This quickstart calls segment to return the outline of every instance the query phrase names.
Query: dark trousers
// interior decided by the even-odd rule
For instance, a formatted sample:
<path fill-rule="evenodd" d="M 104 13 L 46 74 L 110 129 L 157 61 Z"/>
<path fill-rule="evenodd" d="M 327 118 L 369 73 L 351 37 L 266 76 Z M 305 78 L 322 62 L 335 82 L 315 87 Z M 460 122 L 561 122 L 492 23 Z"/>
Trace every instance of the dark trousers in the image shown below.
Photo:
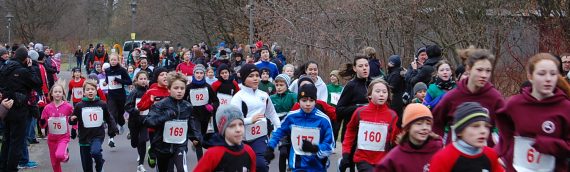
<path fill-rule="evenodd" d="M 160 153 L 156 153 L 157 159 L 157 172 L 167 172 L 174 171 L 174 167 L 176 167 L 177 171 L 180 172 L 184 172 L 188 170 L 186 154 L 186 151 L 179 151 L 173 154 L 167 153 L 169 154 Z"/>
<path fill-rule="evenodd" d="M 207 114 L 196 114 L 196 116 L 198 120 L 200 131 L 204 137 L 206 135 L 209 121 L 210 121 L 211 115 Z M 203 155 L 203 153 L 202 146 L 199 145 L 195 147 L 196 149 L 196 155 L 198 160 L 200 160 Z"/>
<path fill-rule="evenodd" d="M 8 114 L 5 123 L 5 129 L 3 138 L 3 142 L 1 150 L 0 161 L 0 171 L 5 171 L 9 172 L 14 171 L 18 171 L 18 165 L 23 156 L 23 150 L 27 148 L 26 145 L 26 140 L 28 133 L 29 125 L 31 120 L 31 116 L 29 115 L 29 111 L 25 109 L 17 109 L 19 110 L 12 109 Z M 10 115 L 19 117 L 21 118 L 10 117 Z"/>
<path fill-rule="evenodd" d="M 280 154 L 279 159 L 279 171 L 281 172 L 285 172 L 287 168 L 286 163 L 289 156 L 290 148 L 291 150 L 291 145 L 289 144 L 285 144 L 287 145 L 283 145 L 279 146 L 279 150 Z M 289 137 L 286 138 L 289 139 Z"/>
<path fill-rule="evenodd" d="M 82 62 L 82 57 L 76 57 L 76 66 L 79 68 L 81 68 Z"/>
<path fill-rule="evenodd" d="M 336 121 L 332 121 L 331 119 L 333 131 L 334 136 L 333 136 L 334 138 L 335 144 L 337 140 L 338 140 L 340 128 L 341 127 L 341 123 Z M 336 147 L 336 144 L 335 145 Z"/>
<path fill-rule="evenodd" d="M 366 162 L 359 162 L 357 163 L 356 164 L 357 168 L 359 172 L 370 172 L 374 171 L 374 167 L 373 165 Z"/>
<path fill-rule="evenodd" d="M 131 145 L 132 147 L 137 149 L 138 154 L 140 158 L 139 161 L 139 165 L 143 165 L 146 154 L 146 143 L 149 138 L 149 134 L 147 128 L 143 126 L 141 122 L 143 117 L 138 115 L 129 115 L 128 127 L 129 127 L 131 138 Z"/>
<path fill-rule="evenodd" d="M 124 115 L 125 111 L 124 106 L 126 104 L 124 98 L 117 98 L 109 97 L 107 101 L 107 104 L 108 110 L 110 114 L 115 120 L 119 126 L 123 126 L 125 123 Z"/>
<path fill-rule="evenodd" d="M 250 142 L 244 142 L 247 144 L 252 148 L 256 155 L 256 168 L 258 172 L 266 172 L 269 170 L 268 167 L 268 162 L 265 160 L 264 155 L 264 154 L 267 149 L 267 136 L 263 136 L 263 137 L 258 138 Z"/>
<path fill-rule="evenodd" d="M 93 158 L 95 161 L 95 168 L 97 172 L 101 172 L 103 168 L 103 165 L 105 161 L 103 158 L 101 144 L 102 146 L 103 139 L 94 138 L 91 142 L 89 146 L 80 146 L 80 154 L 83 170 L 85 172 L 93 172 Z"/>
<path fill-rule="evenodd" d="M 348 123 L 351 120 L 349 119 L 344 119 L 342 122 L 342 127 L 341 138 L 341 142 L 345 141 L 344 140 L 344 136 L 345 136 Z M 355 165 L 352 159 L 352 158 L 350 160 L 349 166 L 350 172 L 355 172 Z M 356 139 L 353 147 L 351 151 L 351 158 L 354 154 L 354 153 L 356 149 Z"/>

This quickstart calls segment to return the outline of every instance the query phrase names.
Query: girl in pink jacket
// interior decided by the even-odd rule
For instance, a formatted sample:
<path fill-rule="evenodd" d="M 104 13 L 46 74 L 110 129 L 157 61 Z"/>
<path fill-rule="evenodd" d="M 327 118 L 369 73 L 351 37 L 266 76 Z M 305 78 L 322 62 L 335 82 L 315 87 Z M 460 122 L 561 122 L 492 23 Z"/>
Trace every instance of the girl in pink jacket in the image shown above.
<path fill-rule="evenodd" d="M 52 88 L 49 93 L 49 98 L 53 101 L 46 106 L 42 112 L 41 120 L 40 121 L 42 128 L 49 127 L 48 144 L 50 155 L 51 162 L 52 166 L 54 172 L 60 172 L 62 171 L 60 163 L 63 162 L 67 162 L 69 159 L 69 155 L 67 151 L 69 140 L 70 142 L 70 133 L 69 129 L 70 127 L 68 124 L 69 118 L 72 114 L 74 108 L 68 102 L 64 101 L 65 94 L 64 87 L 61 83 L 56 83 Z"/>

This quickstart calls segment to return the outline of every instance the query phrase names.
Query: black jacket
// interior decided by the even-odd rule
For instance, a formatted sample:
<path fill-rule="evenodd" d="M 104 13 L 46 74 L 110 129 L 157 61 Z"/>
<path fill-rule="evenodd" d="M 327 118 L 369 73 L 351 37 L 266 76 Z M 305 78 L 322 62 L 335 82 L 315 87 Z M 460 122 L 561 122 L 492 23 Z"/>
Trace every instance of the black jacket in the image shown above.
<path fill-rule="evenodd" d="M 144 117 L 140 115 L 140 111 L 136 107 L 136 99 L 141 98 L 142 98 L 145 93 L 147 89 L 146 87 L 136 86 L 135 85 L 135 90 L 131 91 L 125 103 L 125 111 L 129 113 L 129 128 L 141 126 L 143 118 L 141 117 Z"/>
<path fill-rule="evenodd" d="M 410 78 L 410 82 L 413 86 L 414 85 L 419 82 L 422 82 L 426 84 L 427 85 L 429 85 L 430 82 L 433 74 L 435 70 L 434 67 L 441 59 L 441 57 L 433 57 L 435 58 L 430 58 L 426 60 L 421 68 L 419 68 L 417 74 L 413 77 Z"/>
<path fill-rule="evenodd" d="M 214 109 L 217 109 L 219 105 L 219 100 L 217 97 L 217 93 L 212 89 L 210 85 L 206 83 L 202 85 L 196 85 L 193 83 L 189 83 L 191 84 L 187 85 L 184 100 L 187 100 L 189 103 L 191 97 L 189 97 L 190 93 L 190 90 L 194 89 L 207 88 L 209 97 L 208 104 L 212 105 Z M 196 117 L 204 118 L 208 118 L 209 119 L 214 113 L 215 115 L 215 111 L 209 112 L 207 111 L 206 106 L 207 105 L 198 106 L 192 105 L 192 114 Z M 200 125 L 204 125 L 206 124 L 202 124 Z"/>
<path fill-rule="evenodd" d="M 369 60 L 370 74 L 370 78 L 383 77 L 384 77 L 383 74 L 381 65 L 379 59 L 371 59 Z"/>
<path fill-rule="evenodd" d="M 70 120 L 69 124 L 72 125 L 78 124 L 78 135 L 80 144 L 90 144 L 93 138 L 98 138 L 103 140 L 105 137 L 105 124 L 95 128 L 85 128 L 82 117 L 82 111 L 86 108 L 101 108 L 103 111 L 103 119 L 109 128 L 107 133 L 110 137 L 114 137 L 118 132 L 117 125 L 115 122 L 114 118 L 110 116 L 109 112 L 108 112 L 106 103 L 102 101 L 97 98 L 93 100 L 89 100 L 85 98 L 83 100 L 75 105 L 73 112 L 73 116 L 75 116 L 78 118 L 75 120 Z"/>
<path fill-rule="evenodd" d="M 107 97 L 117 100 L 124 100 L 126 96 L 125 86 L 130 84 L 131 86 L 132 82 L 129 75 L 128 74 L 127 70 L 119 65 L 115 65 L 117 66 L 112 66 L 106 69 L 105 72 L 106 76 L 105 81 L 107 84 L 111 84 L 109 81 L 109 77 L 112 76 L 121 76 L 121 79 L 115 78 L 115 81 L 123 85 L 123 89 L 115 89 L 113 90 L 109 89 L 108 91 L 108 95 Z"/>
<path fill-rule="evenodd" d="M 338 121 L 346 120 L 350 120 L 353 113 L 358 107 L 368 104 L 367 91 L 368 86 L 370 83 L 370 78 L 359 78 L 355 77 L 355 78 L 348 82 L 344 88 L 342 92 L 339 100 L 336 107 L 337 117 Z"/>
<path fill-rule="evenodd" d="M 0 87 L 3 94 L 7 97 L 14 100 L 13 108 L 17 109 L 27 107 L 28 101 L 31 97 L 31 91 L 39 85 L 41 86 L 42 82 L 40 75 L 37 71 L 30 67 L 28 67 L 24 64 L 18 61 L 12 60 L 7 60 L 0 70 Z"/>
<path fill-rule="evenodd" d="M 176 100 L 171 97 L 167 97 L 169 98 L 165 98 L 151 106 L 150 111 L 143 121 L 143 124 L 148 127 L 155 129 L 154 137 L 151 141 L 151 143 L 153 150 L 162 153 L 174 153 L 180 151 L 187 151 L 187 141 L 181 144 L 175 144 L 165 143 L 163 140 L 163 136 L 164 126 L 167 121 L 174 120 L 187 120 L 188 125 L 187 138 L 193 141 L 197 141 L 201 142 L 201 134 L 197 127 L 197 122 L 191 113 L 192 107 L 190 103 L 184 100 Z"/>
<path fill-rule="evenodd" d="M 404 79 L 401 74 L 402 68 L 400 67 L 394 67 L 389 69 L 389 73 L 387 77 L 387 81 L 391 87 L 392 96 L 392 100 L 391 101 L 390 106 L 392 110 L 396 111 L 399 117 L 399 119 L 401 119 L 403 110 L 404 103 L 402 98 L 401 98 L 405 90 L 405 83 Z"/>

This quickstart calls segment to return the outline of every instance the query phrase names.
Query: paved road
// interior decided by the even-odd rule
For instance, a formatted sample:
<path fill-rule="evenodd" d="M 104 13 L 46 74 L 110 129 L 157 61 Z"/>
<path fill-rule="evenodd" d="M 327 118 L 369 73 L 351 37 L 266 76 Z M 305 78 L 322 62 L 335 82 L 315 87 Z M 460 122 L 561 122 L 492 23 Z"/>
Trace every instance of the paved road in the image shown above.
<path fill-rule="evenodd" d="M 103 147 L 103 156 L 106 161 L 103 169 L 107 172 L 135 172 L 138 165 L 136 161 L 137 157 L 136 149 L 130 147 L 130 141 L 126 139 L 126 134 L 115 136 L 116 148 L 112 152 L 107 144 L 108 136 L 105 140 Z M 22 171 L 33 171 L 35 172 L 52 171 L 46 140 L 40 140 L 40 144 L 30 145 L 30 156 L 33 161 L 37 161 L 39 164 L 38 168 L 32 169 L 27 169 Z M 82 172 L 81 162 L 79 154 L 79 147 L 78 140 L 71 140 L 69 145 L 70 153 L 70 159 L 68 163 L 61 164 L 64 172 Z M 337 161 L 341 156 L 340 143 L 337 142 L 338 147 L 336 148 L 335 153 L 329 157 L 331 161 L 331 167 L 328 168 L 328 171 L 336 171 L 337 165 Z M 189 146 L 188 159 L 188 163 L 190 172 L 196 165 L 197 160 L 194 152 Z M 276 151 L 276 157 L 270 165 L 270 171 L 278 171 L 278 151 Z M 67 71 L 62 71 L 59 77 L 69 81 L 71 74 Z M 145 168 L 149 171 L 155 171 L 155 169 L 151 169 L 145 162 Z M 128 129 L 124 132 L 128 134 Z"/>

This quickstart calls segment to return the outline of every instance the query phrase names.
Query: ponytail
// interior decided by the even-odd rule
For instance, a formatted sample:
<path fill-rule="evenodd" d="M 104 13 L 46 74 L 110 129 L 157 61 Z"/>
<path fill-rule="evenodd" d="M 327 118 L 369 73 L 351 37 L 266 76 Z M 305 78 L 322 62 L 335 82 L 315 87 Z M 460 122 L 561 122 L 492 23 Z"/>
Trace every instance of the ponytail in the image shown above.
<path fill-rule="evenodd" d="M 568 97 L 570 97 L 570 85 L 567 80 L 563 77 L 559 75 L 557 81 L 557 88 L 561 89 L 565 94 Z"/>

